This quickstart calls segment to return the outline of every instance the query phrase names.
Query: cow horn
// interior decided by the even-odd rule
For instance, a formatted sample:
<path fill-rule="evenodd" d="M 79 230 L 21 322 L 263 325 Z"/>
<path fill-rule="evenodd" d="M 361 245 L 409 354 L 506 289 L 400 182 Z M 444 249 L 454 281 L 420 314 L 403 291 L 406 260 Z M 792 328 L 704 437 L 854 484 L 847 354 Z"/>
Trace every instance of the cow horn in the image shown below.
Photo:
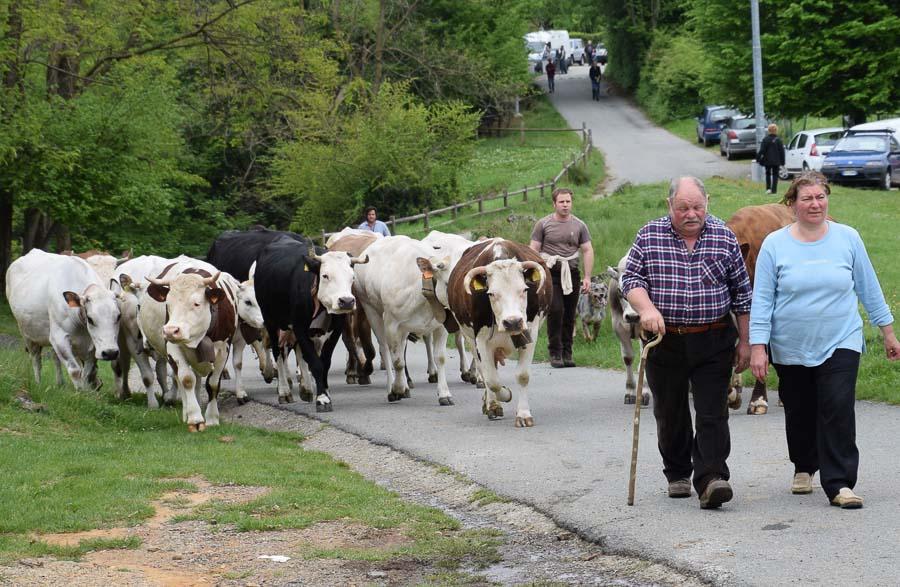
<path fill-rule="evenodd" d="M 351 267 L 357 264 L 366 264 L 369 262 L 369 258 L 367 254 L 360 257 L 352 257 L 350 261 L 351 265 Z"/>
<path fill-rule="evenodd" d="M 214 285 L 221 274 L 221 271 L 218 271 L 216 274 L 209 277 L 203 279 L 203 284 L 206 286 L 210 286 Z"/>
<path fill-rule="evenodd" d="M 318 255 L 314 252 L 311 252 L 311 253 L 307 255 L 307 258 L 314 261 L 321 263 L 322 261 L 322 257 Z"/>
<path fill-rule="evenodd" d="M 155 278 L 150 276 L 146 276 L 146 278 L 150 283 L 161 286 L 169 286 L 172 280 L 168 277 L 164 278 Z"/>
<path fill-rule="evenodd" d="M 523 272 L 528 270 L 533 269 L 538 271 L 541 277 L 539 287 L 542 287 L 546 279 L 546 272 L 544 268 L 541 264 L 534 261 L 525 261 L 521 263 Z"/>
<path fill-rule="evenodd" d="M 478 276 L 486 273 L 487 268 L 484 266 L 479 267 L 475 267 L 468 271 L 464 278 L 464 284 L 465 290 L 468 295 L 472 295 L 470 283 Z"/>

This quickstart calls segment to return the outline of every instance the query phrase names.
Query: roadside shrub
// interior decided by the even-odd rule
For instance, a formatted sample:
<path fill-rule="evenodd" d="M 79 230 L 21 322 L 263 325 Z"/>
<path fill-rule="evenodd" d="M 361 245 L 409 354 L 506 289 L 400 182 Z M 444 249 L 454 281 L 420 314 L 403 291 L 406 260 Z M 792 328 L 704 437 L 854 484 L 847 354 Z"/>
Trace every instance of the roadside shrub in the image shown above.
<path fill-rule="evenodd" d="M 706 60 L 699 43 L 688 33 L 683 31 L 676 33 L 662 32 L 655 35 L 647 55 L 636 97 L 638 101 L 653 120 L 663 123 L 671 120 L 695 116 L 703 108 L 702 85 L 703 71 Z"/>

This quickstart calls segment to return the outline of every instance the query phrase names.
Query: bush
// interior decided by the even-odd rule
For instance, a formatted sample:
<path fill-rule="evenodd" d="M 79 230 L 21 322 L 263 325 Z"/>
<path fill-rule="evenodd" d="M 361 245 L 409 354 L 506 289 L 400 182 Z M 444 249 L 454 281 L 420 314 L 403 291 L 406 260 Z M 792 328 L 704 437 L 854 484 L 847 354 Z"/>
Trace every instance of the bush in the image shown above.
<path fill-rule="evenodd" d="M 701 80 L 706 59 L 699 43 L 688 33 L 682 31 L 674 34 L 662 32 L 655 35 L 647 55 L 636 98 L 653 120 L 664 123 L 671 120 L 695 116 L 702 108 L 704 104 Z"/>

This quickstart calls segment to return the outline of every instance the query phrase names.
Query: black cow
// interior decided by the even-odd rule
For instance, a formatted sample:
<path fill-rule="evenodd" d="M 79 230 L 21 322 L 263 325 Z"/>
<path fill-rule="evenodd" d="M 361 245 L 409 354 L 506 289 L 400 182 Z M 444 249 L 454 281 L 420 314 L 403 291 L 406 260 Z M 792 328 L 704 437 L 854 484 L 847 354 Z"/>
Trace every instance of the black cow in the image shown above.
<path fill-rule="evenodd" d="M 354 274 L 352 266 L 359 261 L 345 252 L 329 252 L 318 256 L 306 243 L 283 237 L 269 243 L 259 254 L 254 278 L 257 300 L 262 312 L 272 351 L 278 364 L 278 390 L 280 403 L 293 402 L 284 365 L 285 357 L 279 345 L 278 330 L 292 330 L 303 360 L 308 364 L 316 386 L 315 392 L 316 410 L 322 412 L 332 411 L 331 399 L 327 391 L 327 376 L 334 348 L 342 333 L 346 315 L 355 309 L 355 299 L 351 291 Z M 316 351 L 312 337 L 328 334 L 319 355 Z"/>
<path fill-rule="evenodd" d="M 255 227 L 246 231 L 230 230 L 224 232 L 217 237 L 208 250 L 206 260 L 219 269 L 230 274 L 240 281 L 246 281 L 249 277 L 249 270 L 260 252 L 273 241 L 280 238 L 287 238 L 305 244 L 308 250 L 314 250 L 314 243 L 307 237 L 293 232 L 270 230 L 263 227 Z M 322 253 L 325 249 L 318 248 L 315 252 Z"/>

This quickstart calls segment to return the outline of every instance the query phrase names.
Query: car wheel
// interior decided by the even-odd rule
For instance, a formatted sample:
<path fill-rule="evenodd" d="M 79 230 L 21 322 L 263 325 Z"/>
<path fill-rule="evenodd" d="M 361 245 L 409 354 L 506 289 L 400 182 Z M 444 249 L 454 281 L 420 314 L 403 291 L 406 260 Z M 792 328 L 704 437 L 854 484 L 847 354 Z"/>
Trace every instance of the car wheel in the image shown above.
<path fill-rule="evenodd" d="M 699 143 L 703 143 L 703 137 L 699 135 L 697 137 L 697 142 Z"/>
<path fill-rule="evenodd" d="M 882 182 L 880 187 L 885 190 L 890 190 L 892 186 L 891 175 L 891 171 L 889 166 L 885 173 L 885 175 Z"/>
<path fill-rule="evenodd" d="M 719 152 L 720 156 L 725 156 L 725 153 L 724 146 L 720 141 L 719 148 Z"/>
<path fill-rule="evenodd" d="M 732 154 L 729 147 L 729 149 L 727 149 L 725 155 L 727 160 L 731 161 L 734 158 Z"/>
<path fill-rule="evenodd" d="M 791 174 L 790 174 L 785 166 L 780 166 L 778 175 L 780 180 L 788 180 L 791 176 Z M 804 163 L 804 167 L 805 169 L 805 165 Z"/>
<path fill-rule="evenodd" d="M 708 147 L 710 144 L 710 142 L 708 138 L 704 135 L 702 139 L 702 142 L 704 147 Z"/>

